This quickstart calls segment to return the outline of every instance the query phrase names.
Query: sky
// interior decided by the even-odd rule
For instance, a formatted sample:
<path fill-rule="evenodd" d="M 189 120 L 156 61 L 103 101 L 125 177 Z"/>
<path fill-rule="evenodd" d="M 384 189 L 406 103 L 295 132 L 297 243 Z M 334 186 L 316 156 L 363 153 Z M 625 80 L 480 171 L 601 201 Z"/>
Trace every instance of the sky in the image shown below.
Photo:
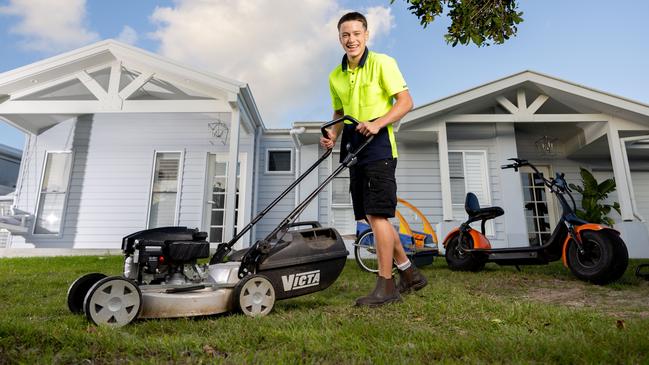
<path fill-rule="evenodd" d="M 449 20 L 443 16 L 423 30 L 417 18 L 408 11 L 405 0 L 356 0 L 38 0 L 0 0 L 0 73 L 105 39 L 112 38 L 151 51 L 189 66 L 248 83 L 256 100 L 266 126 L 270 128 L 289 128 L 294 121 L 327 121 L 332 114 L 327 81 L 328 73 L 339 63 L 343 53 L 337 39 L 336 22 L 343 13 L 350 10 L 360 11 L 368 15 L 371 50 L 388 54 L 396 59 L 409 87 L 415 107 L 524 70 L 532 70 L 644 103 L 649 105 L 649 0 L 620 0 L 615 2 L 600 0 L 519 0 L 519 10 L 524 13 L 517 35 L 504 44 L 487 47 L 463 46 L 450 47 L 443 39 Z M 0 120 L 0 143 L 22 150 L 25 138 L 21 132 Z"/>

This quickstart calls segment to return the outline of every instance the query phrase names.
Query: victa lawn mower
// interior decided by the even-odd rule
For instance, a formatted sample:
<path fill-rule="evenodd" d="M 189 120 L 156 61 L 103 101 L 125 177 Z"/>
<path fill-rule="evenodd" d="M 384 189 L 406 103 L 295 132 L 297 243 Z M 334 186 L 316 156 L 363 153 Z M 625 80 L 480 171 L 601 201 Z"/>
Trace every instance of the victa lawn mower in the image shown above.
<path fill-rule="evenodd" d="M 242 250 L 233 251 L 232 247 L 284 197 L 332 153 L 328 150 L 269 205 L 228 242 L 219 244 L 208 264 L 198 264 L 199 260 L 211 256 L 207 233 L 185 227 L 163 227 L 136 232 L 123 238 L 124 268 L 122 276 L 109 276 L 99 273 L 92 273 L 81 276 L 69 288 L 66 299 L 71 313 L 84 313 L 88 320 L 97 325 L 124 326 L 139 318 L 168 318 L 210 315 L 238 310 L 249 316 L 265 316 L 272 310 L 276 300 L 292 298 L 326 289 L 337 279 L 344 267 L 348 254 L 340 234 L 333 228 L 323 227 L 317 222 L 295 222 L 303 210 L 338 174 L 356 162 L 358 153 L 370 143 L 372 136 L 354 150 L 348 146 L 349 152 L 343 162 L 265 238 Z M 321 132 L 327 137 L 326 128 L 345 121 L 358 124 L 352 117 L 345 116 L 321 125 Z"/>

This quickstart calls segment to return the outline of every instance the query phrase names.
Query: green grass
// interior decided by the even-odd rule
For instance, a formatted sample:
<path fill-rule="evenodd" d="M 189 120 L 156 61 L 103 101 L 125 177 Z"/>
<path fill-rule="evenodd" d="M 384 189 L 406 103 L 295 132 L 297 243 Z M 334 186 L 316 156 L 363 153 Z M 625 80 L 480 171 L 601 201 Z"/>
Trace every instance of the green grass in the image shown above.
<path fill-rule="evenodd" d="M 359 270 L 355 262 L 349 260 L 341 277 L 328 290 L 307 296 L 278 302 L 273 312 L 267 317 L 253 319 L 240 315 L 224 315 L 191 319 L 137 321 L 120 329 L 99 328 L 88 323 L 84 316 L 70 314 L 66 306 L 66 292 L 69 284 L 80 275 L 93 271 L 116 275 L 122 271 L 121 257 L 67 257 L 59 258 L 0 259 L 0 364 L 11 363 L 109 364 L 122 363 L 317 363 L 321 364 L 482 363 L 539 363 L 608 364 L 649 363 L 649 283 L 636 279 L 632 271 L 640 261 L 633 261 L 624 277 L 618 283 L 601 287 L 580 282 L 558 263 L 541 267 L 523 267 L 521 273 L 510 267 L 499 267 L 491 264 L 481 273 L 460 273 L 448 271 L 443 258 L 422 269 L 431 283 L 419 293 L 405 297 L 402 303 L 374 309 L 352 307 L 355 298 L 370 291 L 375 277 Z"/>

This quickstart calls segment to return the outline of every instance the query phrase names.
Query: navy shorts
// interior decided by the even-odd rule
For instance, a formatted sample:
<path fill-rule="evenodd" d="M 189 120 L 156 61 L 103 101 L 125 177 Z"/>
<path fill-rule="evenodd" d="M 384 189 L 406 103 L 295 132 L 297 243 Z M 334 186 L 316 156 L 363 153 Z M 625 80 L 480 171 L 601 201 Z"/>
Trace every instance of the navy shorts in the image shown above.
<path fill-rule="evenodd" d="M 397 203 L 397 189 L 395 176 L 395 172 L 397 164 L 397 159 L 390 158 L 371 162 L 361 165 L 355 165 L 350 168 L 350 191 L 352 199 L 355 218 L 357 220 L 365 220 L 367 215 L 381 216 L 388 218 L 394 217 Z"/>

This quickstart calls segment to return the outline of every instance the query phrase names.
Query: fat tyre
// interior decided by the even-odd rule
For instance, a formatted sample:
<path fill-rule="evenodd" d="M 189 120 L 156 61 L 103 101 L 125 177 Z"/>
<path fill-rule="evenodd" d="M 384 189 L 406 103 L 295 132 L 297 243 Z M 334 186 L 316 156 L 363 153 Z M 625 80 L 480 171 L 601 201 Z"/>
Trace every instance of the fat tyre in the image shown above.
<path fill-rule="evenodd" d="M 257 275 L 249 275 L 245 277 L 235 286 L 233 296 L 234 304 L 234 308 L 245 315 L 252 317 L 260 317 L 265 316 L 271 312 L 274 307 L 276 299 L 274 287 L 268 278 L 263 275 L 255 274 Z"/>
<path fill-rule="evenodd" d="M 370 228 L 362 232 L 354 242 L 354 253 L 355 259 L 360 268 L 368 272 L 377 273 L 378 271 L 378 259 L 376 255 L 376 248 L 374 242 L 374 235 Z"/>
<path fill-rule="evenodd" d="M 446 246 L 446 251 L 445 255 L 446 261 L 450 269 L 454 271 L 466 271 L 477 272 L 483 269 L 487 261 L 487 257 L 481 253 L 471 253 L 463 252 L 462 248 L 460 245 L 460 236 L 459 234 L 452 237 L 448 242 Z M 470 237 L 464 237 L 464 248 L 473 246 L 472 241 Z"/>
<path fill-rule="evenodd" d="M 604 285 L 618 279 L 622 276 L 628 265 L 628 253 L 626 247 L 623 242 L 603 232 L 587 231 L 581 233 L 582 242 L 584 246 L 584 252 L 580 253 L 576 243 L 571 239 L 567 251 L 567 263 L 572 273 L 579 279 L 599 285 Z"/>

